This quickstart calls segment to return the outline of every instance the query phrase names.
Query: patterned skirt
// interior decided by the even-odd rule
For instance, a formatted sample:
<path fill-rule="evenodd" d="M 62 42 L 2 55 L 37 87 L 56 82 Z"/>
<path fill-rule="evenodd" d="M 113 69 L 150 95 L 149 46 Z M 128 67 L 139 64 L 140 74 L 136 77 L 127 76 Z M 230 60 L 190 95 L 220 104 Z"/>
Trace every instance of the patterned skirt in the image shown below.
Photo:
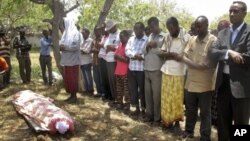
<path fill-rule="evenodd" d="M 167 75 L 163 73 L 162 78 L 161 98 L 161 116 L 163 123 L 167 126 L 171 125 L 172 124 L 176 121 L 182 121 L 184 117 L 184 109 L 183 105 L 184 95 L 184 76 L 177 76 Z"/>
<path fill-rule="evenodd" d="M 77 65 L 75 66 L 64 66 L 64 82 L 65 88 L 67 93 L 71 93 L 71 94 L 79 92 L 78 91 L 78 84 L 79 66 Z"/>
<path fill-rule="evenodd" d="M 131 103 L 130 102 L 130 98 L 128 90 L 128 79 L 127 75 L 123 76 L 120 76 L 116 75 L 116 85 L 117 97 L 117 101 L 119 104 L 123 104 L 123 99 L 124 97 L 124 102 L 127 104 Z"/>

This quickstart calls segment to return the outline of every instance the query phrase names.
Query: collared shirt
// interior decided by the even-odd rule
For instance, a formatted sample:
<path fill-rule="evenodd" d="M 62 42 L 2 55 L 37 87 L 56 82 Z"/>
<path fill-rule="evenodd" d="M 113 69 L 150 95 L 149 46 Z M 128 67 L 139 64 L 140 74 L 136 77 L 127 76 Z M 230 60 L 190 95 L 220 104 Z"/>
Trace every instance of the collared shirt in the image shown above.
<path fill-rule="evenodd" d="M 230 30 L 232 34 L 231 41 L 231 43 L 232 45 L 237 36 L 240 31 L 244 25 L 244 21 L 239 27 L 234 30 L 233 29 L 231 25 Z"/>
<path fill-rule="evenodd" d="M 29 57 L 29 52 L 31 48 L 31 44 L 29 42 L 26 38 L 27 37 L 21 38 L 16 37 L 13 42 L 13 48 L 17 49 L 16 50 L 16 56 L 19 57 Z"/>
<path fill-rule="evenodd" d="M 165 38 L 165 42 L 163 48 L 165 50 L 169 52 L 172 52 L 177 53 L 181 55 L 184 53 L 184 49 L 186 45 L 190 38 L 190 35 L 181 28 L 179 34 L 177 38 L 172 38 L 170 34 L 168 33 Z M 162 67 L 161 66 L 161 71 L 166 74 L 170 75 L 179 76 L 184 76 L 186 71 L 186 66 L 184 63 L 173 60 L 166 60 Z"/>
<path fill-rule="evenodd" d="M 161 51 L 161 49 L 163 45 L 163 43 L 165 39 L 165 34 L 162 30 L 160 33 L 156 35 L 152 33 L 151 33 L 149 37 L 148 42 L 152 41 L 156 41 L 157 43 L 157 47 L 155 48 L 153 48 L 148 51 L 144 50 L 144 70 L 149 71 L 153 71 L 160 70 L 162 66 L 163 62 L 163 61 L 159 56 L 159 55 Z"/>
<path fill-rule="evenodd" d="M 214 78 L 215 68 L 211 68 L 202 70 L 191 68 L 188 67 L 186 84 L 185 87 L 189 92 L 196 92 L 198 93 L 210 91 L 214 90 Z M 213 35 L 209 33 L 208 34 L 202 41 L 199 40 L 197 36 L 193 36 L 188 43 L 186 48 L 184 52 L 186 57 L 187 57 L 195 63 L 207 63 L 209 60 L 207 54 L 208 56 L 208 49 L 212 47 L 212 44 L 216 41 L 216 37 Z"/>
<path fill-rule="evenodd" d="M 84 65 L 92 63 L 91 49 L 92 45 L 93 39 L 89 37 L 88 39 L 87 37 L 87 39 L 83 41 L 83 43 L 80 48 L 81 52 L 81 57 L 80 55 L 81 61 L 81 65 Z"/>
<path fill-rule="evenodd" d="M 124 62 L 124 61 L 117 60 L 116 63 L 115 75 L 122 76 L 127 75 L 128 69 L 128 62 Z M 120 55 L 118 56 L 126 57 L 125 50 L 126 45 L 124 45 L 121 43 L 120 43 L 115 53 L 115 55 Z"/>
<path fill-rule="evenodd" d="M 142 59 L 142 61 L 130 59 L 132 58 L 137 54 L 141 54 L 143 55 L 144 48 L 146 47 L 147 39 L 148 39 L 146 35 L 145 35 L 140 39 L 136 38 L 136 36 L 132 36 L 128 41 L 125 51 L 126 55 L 130 58 L 129 66 L 129 70 L 134 71 L 144 71 L 144 62 Z"/>
<path fill-rule="evenodd" d="M 119 34 L 121 33 L 118 31 L 114 33 L 110 33 L 106 41 L 105 40 L 104 48 L 107 49 L 107 46 L 110 45 L 114 45 L 117 49 L 119 42 L 120 44 Z M 109 51 L 106 55 L 106 61 L 109 62 L 115 62 L 115 61 L 114 57 L 115 51 Z"/>
<path fill-rule="evenodd" d="M 240 31 L 244 25 L 244 21 L 240 26 L 233 31 L 232 25 L 230 28 L 231 33 L 232 35 L 231 34 L 231 38 L 230 41 L 232 45 L 237 36 Z M 223 70 L 224 73 L 229 74 L 229 65 L 225 64 Z M 225 56 L 225 60 L 228 60 L 229 56 L 228 55 L 228 51 L 227 51 Z"/>
<path fill-rule="evenodd" d="M 104 47 L 102 49 L 101 47 L 98 55 L 98 57 L 103 59 L 106 60 L 106 50 Z M 101 43 L 102 44 L 104 45 L 108 37 L 109 36 L 105 36 L 105 34 L 102 38 Z"/>
<path fill-rule="evenodd" d="M 42 37 L 40 40 L 41 47 L 40 51 L 40 55 L 50 55 L 50 48 L 52 41 L 51 37 L 45 38 L 46 37 Z"/>

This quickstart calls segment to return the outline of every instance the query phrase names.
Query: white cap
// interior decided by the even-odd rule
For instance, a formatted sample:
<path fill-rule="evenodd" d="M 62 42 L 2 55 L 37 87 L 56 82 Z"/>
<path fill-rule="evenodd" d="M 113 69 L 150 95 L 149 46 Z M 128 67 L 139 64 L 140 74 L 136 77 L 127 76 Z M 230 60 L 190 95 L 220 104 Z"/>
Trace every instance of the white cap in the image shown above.
<path fill-rule="evenodd" d="M 56 122 L 56 125 L 55 126 L 58 131 L 60 134 L 64 134 L 66 131 L 67 133 L 67 131 L 69 128 L 69 126 L 67 122 L 65 121 L 60 121 Z"/>
<path fill-rule="evenodd" d="M 109 31 L 111 29 L 116 25 L 118 24 L 116 23 L 112 20 L 108 20 L 106 23 L 105 31 Z"/>

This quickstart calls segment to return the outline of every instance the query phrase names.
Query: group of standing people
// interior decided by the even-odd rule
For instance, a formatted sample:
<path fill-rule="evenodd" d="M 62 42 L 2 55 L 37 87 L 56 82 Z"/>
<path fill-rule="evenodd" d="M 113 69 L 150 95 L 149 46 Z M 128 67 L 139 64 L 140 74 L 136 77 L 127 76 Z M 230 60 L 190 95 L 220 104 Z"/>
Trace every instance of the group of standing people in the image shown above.
<path fill-rule="evenodd" d="M 210 33 L 208 29 L 209 23 L 207 17 L 202 16 L 197 17 L 192 26 L 193 30 L 191 35 L 182 28 L 180 26 L 177 18 L 173 17 L 168 18 L 166 22 L 168 33 L 165 33 L 159 26 L 159 20 L 155 17 L 151 17 L 148 21 L 148 28 L 151 33 L 147 36 L 145 33 L 145 27 L 143 23 L 139 22 L 135 23 L 133 31 L 125 30 L 120 31 L 114 21 L 110 20 L 100 26 L 96 26 L 94 30 L 95 38 L 91 39 L 89 36 L 89 30 L 83 29 L 81 34 L 72 23 L 73 28 L 71 30 L 64 19 L 65 28 L 61 42 L 62 59 L 61 61 L 64 66 L 65 79 L 65 83 L 74 86 L 79 86 L 75 83 L 77 77 L 71 77 L 76 75 L 80 64 L 85 80 L 85 84 L 87 92 L 93 95 L 93 82 L 91 72 L 91 67 L 93 64 L 93 74 L 98 96 L 111 100 L 114 107 L 127 110 L 136 115 L 140 113 L 144 115 L 146 121 L 158 125 L 161 123 L 170 128 L 175 127 L 179 128 L 179 121 L 184 120 L 184 113 L 186 116 L 185 130 L 182 135 L 184 137 L 192 138 L 194 134 L 194 130 L 198 115 L 198 108 L 200 115 L 201 122 L 200 129 L 200 140 L 211 140 L 211 112 L 212 96 L 216 94 L 215 99 L 218 111 L 217 115 L 218 137 L 219 141 L 230 140 L 230 126 L 233 124 L 244 124 L 248 125 L 249 120 L 250 96 L 250 91 L 247 85 L 250 79 L 249 62 L 250 36 L 250 28 L 244 21 L 247 11 L 247 7 L 245 3 L 240 1 L 234 1 L 229 10 L 230 26 L 229 22 L 220 23 L 218 37 Z M 74 69 L 66 70 L 73 66 L 66 66 L 69 61 L 77 63 Z M 76 99 L 75 92 L 68 100 Z M 133 111 L 129 110 L 132 106 L 135 110 Z M 73 37 L 70 32 L 74 32 Z M 66 78 L 70 73 L 70 78 Z M 70 42 L 69 38 L 74 39 Z"/>
<path fill-rule="evenodd" d="M 16 50 L 16 57 L 18 61 L 19 71 L 22 83 L 25 84 L 29 84 L 31 81 L 31 70 L 32 72 L 30 53 L 32 45 L 31 45 L 26 36 L 26 27 L 22 26 L 16 29 L 19 33 L 19 36 L 16 36 L 13 41 L 12 47 Z M 40 40 L 40 54 L 39 58 L 40 66 L 42 71 L 42 75 L 43 81 L 45 85 L 49 85 L 51 86 L 53 82 L 52 71 L 52 58 L 50 55 L 50 49 L 52 46 L 52 39 L 49 30 L 43 30 L 42 34 L 43 36 Z M 0 30 L 0 41 L 1 45 L 0 50 L 0 57 L 4 58 L 4 60 L 7 64 L 8 65 L 8 69 L 4 71 L 5 72 L 1 74 L 2 79 L 1 84 L 2 87 L 6 87 L 10 82 L 12 64 L 11 66 L 11 44 L 10 46 L 11 41 L 6 34 L 6 32 L 3 27 Z M 47 75 L 46 69 L 48 69 L 48 73 Z"/>
<path fill-rule="evenodd" d="M 13 42 L 13 48 L 16 49 L 16 56 L 18 60 L 19 64 L 20 75 L 22 80 L 25 84 L 30 82 L 31 76 L 31 64 L 29 54 L 29 52 L 31 48 L 31 46 L 25 36 L 25 30 L 22 28 L 21 27 L 19 34 L 20 32 L 20 36 L 15 38 Z M 7 37 L 6 32 L 4 29 L 5 28 L 1 28 L 0 33 L 0 45 L 1 43 L 0 52 L 0 57 L 4 58 L 4 59 L 8 66 L 8 69 L 4 72 L 6 73 L 1 74 L 3 78 L 1 84 L 4 88 L 6 86 L 10 83 L 11 71 L 11 49 L 10 45 L 11 41 L 10 38 Z"/>
<path fill-rule="evenodd" d="M 94 32 L 94 38 L 90 38 L 90 31 L 85 28 L 79 31 L 72 19 L 64 18 L 59 27 L 63 34 L 59 43 L 61 54 L 61 58 L 60 63 L 63 67 L 63 75 L 66 92 L 70 93 L 70 97 L 66 101 L 74 104 L 77 100 L 78 83 L 79 73 L 82 73 L 84 80 L 86 92 L 90 95 L 94 95 L 94 89 L 93 80 L 94 80 L 97 92 L 96 96 L 101 96 L 103 99 L 110 100 L 113 106 L 119 109 L 124 109 L 134 115 L 142 114 L 146 122 L 150 122 L 154 125 L 160 125 L 161 122 L 166 127 L 170 129 L 180 129 L 179 122 L 184 120 L 185 114 L 185 128 L 181 136 L 188 138 L 193 138 L 195 125 L 197 120 L 199 110 L 201 123 L 200 128 L 200 140 L 204 141 L 211 140 L 211 111 L 212 101 L 215 101 L 217 108 L 217 115 L 218 137 L 219 141 L 225 141 L 230 140 L 230 127 L 232 124 L 239 125 L 243 124 L 248 125 L 250 112 L 250 89 L 249 85 L 250 79 L 250 26 L 243 22 L 247 12 L 247 7 L 245 3 L 241 1 L 234 1 L 230 7 L 229 12 L 229 16 L 231 24 L 227 22 L 220 23 L 218 27 L 219 32 L 216 36 L 209 32 L 208 27 L 209 23 L 207 17 L 203 16 L 197 17 L 192 25 L 192 32 L 187 32 L 180 26 L 177 17 L 169 17 L 166 22 L 167 34 L 159 27 L 159 21 L 157 17 L 152 17 L 148 20 L 147 27 L 141 22 L 134 23 L 133 31 L 127 30 L 119 30 L 117 25 L 114 21 L 109 20 L 102 24 L 95 27 Z M 20 31 L 20 37 L 14 40 L 13 47 L 17 49 L 16 55 L 19 63 L 20 73 L 23 83 L 29 83 L 31 70 L 29 52 L 31 46 L 27 41 L 25 37 L 25 32 Z M 44 81 L 45 84 L 52 85 L 52 78 L 51 59 L 49 47 L 53 44 L 48 31 L 43 31 L 44 36 L 41 40 L 40 62 Z M 0 31 L 0 39 L 1 43 L 0 54 L 10 65 L 9 57 L 10 57 L 9 49 L 3 48 L 9 44 L 9 42 Z M 4 82 L 9 83 L 9 75 L 4 76 Z M 49 71 L 49 79 L 46 75 L 46 66 Z M 5 66 L 6 70 L 10 70 L 10 67 Z M 92 65 L 93 67 L 93 78 L 92 75 Z"/>

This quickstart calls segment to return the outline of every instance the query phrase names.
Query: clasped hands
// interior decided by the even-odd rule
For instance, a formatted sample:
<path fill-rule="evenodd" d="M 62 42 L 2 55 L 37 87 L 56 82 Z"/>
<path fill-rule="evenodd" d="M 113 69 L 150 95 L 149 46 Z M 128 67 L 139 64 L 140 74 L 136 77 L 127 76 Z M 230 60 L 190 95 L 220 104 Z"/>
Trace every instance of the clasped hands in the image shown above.
<path fill-rule="evenodd" d="M 232 50 L 228 50 L 228 54 L 229 58 L 233 60 L 234 63 L 239 64 L 244 64 L 244 59 L 240 53 Z"/>

